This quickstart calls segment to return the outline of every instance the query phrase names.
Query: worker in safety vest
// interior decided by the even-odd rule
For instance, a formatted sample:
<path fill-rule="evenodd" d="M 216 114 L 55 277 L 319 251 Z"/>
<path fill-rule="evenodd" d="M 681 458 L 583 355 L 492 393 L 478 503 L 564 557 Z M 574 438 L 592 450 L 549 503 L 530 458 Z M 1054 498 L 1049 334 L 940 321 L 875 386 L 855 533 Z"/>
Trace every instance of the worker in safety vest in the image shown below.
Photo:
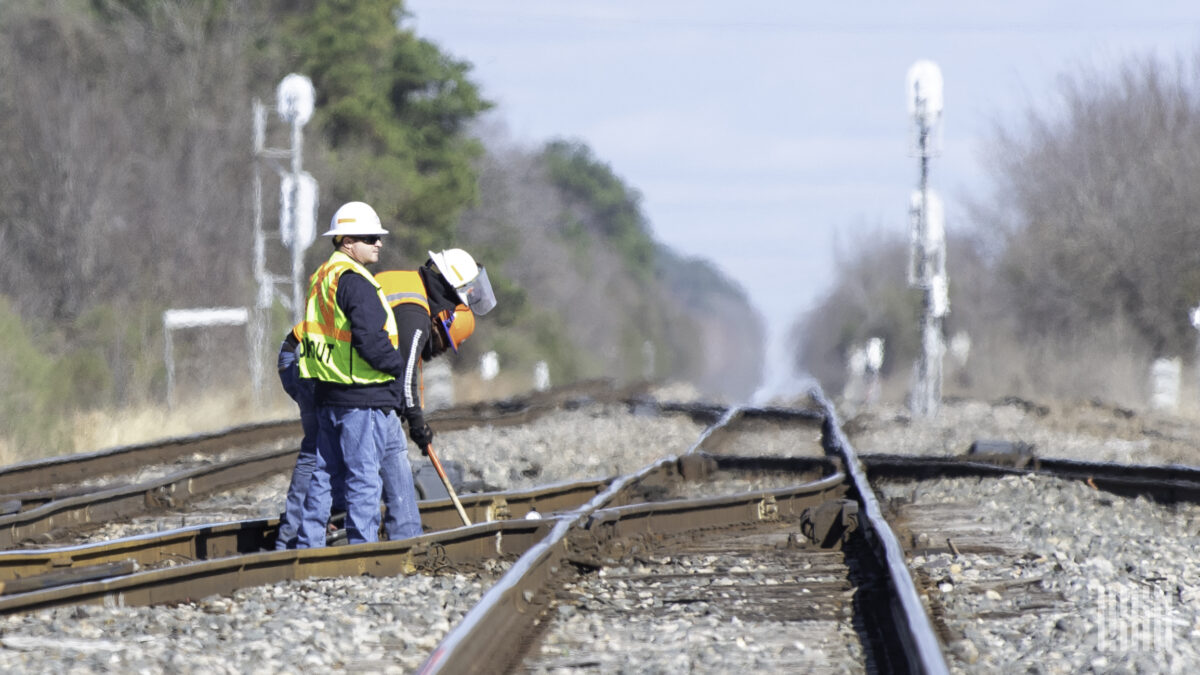
<path fill-rule="evenodd" d="M 449 350 L 455 351 L 474 331 L 474 315 L 466 305 L 451 306 L 460 301 L 455 288 L 432 266 L 432 258 L 421 270 L 381 272 L 375 275 L 396 317 L 401 346 L 408 345 L 409 354 L 421 353 L 421 360 L 408 359 L 418 367 L 409 369 L 412 375 L 394 380 L 393 391 L 397 400 L 396 408 L 425 441 L 427 446 L 432 437 L 423 418 L 423 389 L 421 364 Z M 314 401 L 314 380 L 300 378 L 298 364 L 299 335 L 304 330 L 302 322 L 288 332 L 281 345 L 278 357 L 279 376 L 284 389 L 298 405 L 304 434 L 288 488 L 284 510 L 279 519 L 275 548 L 279 550 L 296 548 L 304 499 L 316 464 L 317 411 Z M 390 541 L 422 534 L 403 431 L 398 419 L 389 418 L 397 423 L 382 457 L 381 472 L 383 501 L 387 508 L 382 522 Z M 447 251 L 437 255 L 444 259 L 447 255 L 460 267 L 469 270 L 477 267 L 473 259 L 464 253 Z M 341 485 L 334 482 L 331 486 L 333 512 L 346 509 Z M 491 309 L 477 302 L 485 310 Z"/>
<path fill-rule="evenodd" d="M 278 372 L 282 387 L 299 407 L 303 436 L 290 481 L 284 508 L 279 520 L 275 546 L 276 550 L 292 549 L 296 548 L 303 504 L 312 473 L 317 463 L 316 445 L 318 430 L 318 419 L 314 396 L 314 379 L 301 379 L 298 364 L 299 358 L 298 347 L 303 325 L 302 321 L 287 332 L 278 352 Z M 340 485 L 331 485 L 333 511 L 345 511 L 344 493 Z"/>
<path fill-rule="evenodd" d="M 314 380 L 314 399 L 318 415 L 317 459 L 304 500 L 297 544 L 300 549 L 325 546 L 327 522 L 331 511 L 333 484 L 345 486 L 347 540 L 350 544 L 377 541 L 380 523 L 380 460 L 396 421 L 392 382 L 408 369 L 408 354 L 396 348 L 399 342 L 395 319 L 378 283 L 365 266 L 378 262 L 383 236 L 387 234 L 373 208 L 362 202 L 348 202 L 335 211 L 329 232 L 335 251 L 312 276 L 300 336 L 300 377 Z"/>
<path fill-rule="evenodd" d="M 474 331 L 474 314 L 464 300 L 474 297 L 482 313 L 489 312 L 496 302 L 484 269 L 468 254 L 460 249 L 449 249 L 432 255 L 424 266 L 414 271 L 385 271 L 376 276 L 394 314 L 400 339 L 400 350 L 407 352 L 408 370 L 403 378 L 397 378 L 392 387 L 397 409 L 408 424 L 408 434 L 425 455 L 432 441 L 433 433 L 423 416 L 423 397 L 422 364 L 450 350 L 455 351 Z M 386 512 L 384 530 L 390 540 L 416 536 L 422 533 L 403 429 L 398 422 L 383 458 L 383 489 Z M 434 260 L 441 260 L 444 265 L 454 264 L 457 271 L 447 276 L 441 272 Z"/>

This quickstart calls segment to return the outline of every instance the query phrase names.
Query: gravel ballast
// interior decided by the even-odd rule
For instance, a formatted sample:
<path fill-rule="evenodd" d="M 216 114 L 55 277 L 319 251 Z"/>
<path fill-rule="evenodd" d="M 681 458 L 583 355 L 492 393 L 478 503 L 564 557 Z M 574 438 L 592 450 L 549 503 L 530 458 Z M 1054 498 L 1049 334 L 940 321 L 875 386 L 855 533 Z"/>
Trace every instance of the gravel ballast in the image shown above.
<path fill-rule="evenodd" d="M 1018 556 L 942 553 L 912 556 L 911 561 L 954 640 L 947 651 L 954 673 L 1200 672 L 1200 555 L 1200 513 L 1194 505 L 1167 505 L 1110 495 L 1080 483 L 1037 477 L 1012 477 L 995 480 L 957 479 L 876 487 L 884 501 L 976 504 L 980 521 L 990 531 L 1019 543 Z M 0 670 L 15 672 L 411 672 L 504 569 L 496 568 L 450 575 L 307 580 L 239 591 L 234 596 L 154 608 L 86 607 L 41 611 L 0 618 Z M 1167 415 L 1147 415 L 1094 404 L 1044 407 L 1021 401 L 952 401 L 932 420 L 912 419 L 902 408 L 876 407 L 843 421 L 857 452 L 956 456 L 980 438 L 1030 443 L 1038 456 L 1145 464 L 1200 464 L 1200 424 Z M 554 482 L 606 477 L 631 472 L 662 456 L 682 454 L 705 428 L 684 415 L 661 418 L 633 415 L 624 405 L 586 405 L 571 411 L 559 411 L 522 427 L 481 428 L 437 434 L 439 458 L 464 464 L 468 477 L 501 489 L 522 489 Z M 202 507 L 238 518 L 276 516 L 281 509 L 287 477 L 211 498 Z M 712 660 L 692 660 L 702 672 L 753 669 L 754 660 L 736 661 L 736 638 L 727 622 L 713 627 L 699 621 L 671 631 L 682 641 L 722 645 Z M 738 454 L 785 454 L 766 433 L 737 447 Z M 190 509 L 139 526 L 154 530 L 196 524 Z M 1049 599 L 1046 607 L 1021 607 L 1019 595 L 1032 587 Z M 132 535 L 106 529 L 105 539 Z M 803 664 L 802 649 L 786 652 Z M 636 645 L 612 644 L 613 654 Z"/>

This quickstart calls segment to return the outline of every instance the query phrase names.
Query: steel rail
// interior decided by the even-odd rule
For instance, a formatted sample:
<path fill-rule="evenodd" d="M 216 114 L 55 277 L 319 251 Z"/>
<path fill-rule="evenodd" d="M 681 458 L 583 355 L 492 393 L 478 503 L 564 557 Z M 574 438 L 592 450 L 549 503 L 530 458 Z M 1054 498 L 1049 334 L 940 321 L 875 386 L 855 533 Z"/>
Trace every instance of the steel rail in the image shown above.
<path fill-rule="evenodd" d="M 137 470 L 149 465 L 170 463 L 195 455 L 214 455 L 236 448 L 291 441 L 297 448 L 303 431 L 298 420 L 291 419 L 257 423 L 146 443 L 128 445 L 91 452 L 40 459 L 0 467 L 0 500 L 11 494 L 43 490 L 96 477 Z M 608 380 L 588 380 L 509 399 L 462 405 L 430 412 L 426 417 L 439 431 L 453 431 L 482 425 L 505 426 L 524 424 L 560 407 L 576 405 L 586 401 L 614 402 L 633 399 L 645 395 L 646 382 L 619 388 Z"/>
<path fill-rule="evenodd" d="M 1034 457 L 1027 466 L 1011 466 L 981 461 L 970 455 L 948 457 L 875 454 L 859 455 L 870 478 L 917 479 L 1017 475 L 1040 475 L 1062 479 L 1088 482 L 1095 488 L 1126 496 L 1144 496 L 1165 502 L 1200 502 L 1200 467 L 1177 465 L 1136 465 Z"/>
<path fill-rule="evenodd" d="M 196 454 L 218 454 L 234 447 L 249 447 L 292 439 L 298 444 L 303 432 L 297 419 L 260 423 L 230 428 L 210 433 L 198 434 L 149 443 L 124 446 L 93 452 L 36 460 L 0 467 L 0 492 L 4 494 L 50 488 L 56 485 L 73 483 L 98 476 L 140 469 L 148 465 L 169 463 Z"/>
<path fill-rule="evenodd" d="M 133 485 L 126 485 L 50 502 L 29 510 L 0 517 L 0 548 L 10 548 L 60 529 L 76 528 L 175 507 L 187 503 L 194 498 L 256 481 L 289 469 L 295 462 L 295 449 L 282 449 L 258 453 L 216 464 L 191 468 Z"/>
<path fill-rule="evenodd" d="M 476 673 L 505 672 L 517 666 L 523 646 L 521 636 L 527 633 L 551 599 L 548 588 L 556 578 L 578 567 L 603 567 L 602 551 L 611 549 L 619 540 L 648 534 L 657 536 L 769 520 L 805 520 L 815 508 L 846 496 L 846 476 L 840 470 L 813 482 L 797 486 L 697 499 L 680 499 L 609 507 L 605 505 L 620 501 L 620 494 L 637 493 L 641 483 L 679 474 L 679 458 L 667 457 L 615 482 L 612 487 L 575 511 L 561 517 L 546 539 L 530 548 L 441 641 L 417 672 L 424 673 Z"/>
<path fill-rule="evenodd" d="M 591 538 L 601 542 L 641 535 L 668 535 L 708 528 L 718 528 L 766 520 L 802 520 L 811 509 L 845 497 L 847 493 L 847 475 L 839 470 L 814 481 L 794 486 L 694 499 L 682 499 L 626 505 L 599 509 L 589 515 L 586 527 Z"/>
<path fill-rule="evenodd" d="M 144 568 L 173 563 L 207 560 L 259 552 L 268 547 L 273 548 L 278 519 L 272 518 L 197 525 L 97 543 L 62 547 L 0 552 L 0 583 L 62 570 L 132 559 Z M 547 485 L 528 490 L 467 494 L 462 497 L 463 503 L 477 522 L 526 518 L 532 511 L 546 517 L 575 508 L 606 487 L 609 480 L 591 480 Z M 419 510 L 424 528 L 431 533 L 459 527 L 457 512 L 449 499 L 419 501 Z"/>
<path fill-rule="evenodd" d="M 463 564 L 508 556 L 517 556 L 544 539 L 556 519 L 494 521 L 404 540 L 312 549 L 261 552 L 133 573 L 123 576 L 0 597 L 0 614 L 82 604 L 149 605 L 190 601 L 213 595 L 227 595 L 241 588 L 264 585 L 292 579 L 367 575 L 380 577 L 414 573 L 425 567 L 432 569 L 444 566 L 450 561 Z"/>
<path fill-rule="evenodd" d="M 299 578 L 362 575 L 383 576 L 412 573 L 422 568 L 520 555 L 543 542 L 556 523 L 562 517 L 525 518 L 487 522 L 394 542 L 337 546 L 315 549 L 258 552 L 187 563 L 163 569 L 145 570 L 117 578 L 43 589 L 0 598 L 0 614 L 41 608 L 105 602 L 130 605 L 143 605 L 185 601 L 215 594 L 228 594 L 240 588 Z M 604 495 L 620 495 L 629 485 L 619 480 L 601 486 Z M 654 470 L 678 473 L 665 465 Z"/>
<path fill-rule="evenodd" d="M 914 672 L 935 675 L 947 674 L 949 670 L 941 644 L 921 600 L 905 559 L 902 547 L 883 515 L 857 454 L 842 430 L 834 408 L 818 386 L 810 390 L 810 397 L 824 409 L 825 418 L 823 434 L 823 441 L 830 453 L 840 455 L 849 473 L 865 518 L 859 520 L 880 564 L 887 570 L 892 609 L 910 668 Z"/>
<path fill-rule="evenodd" d="M 582 559 L 577 551 L 573 555 L 569 541 L 573 534 L 586 532 L 593 515 L 605 508 L 628 505 L 622 498 L 672 478 L 679 479 L 688 471 L 685 458 L 701 451 L 707 444 L 719 442 L 721 429 L 746 412 L 741 408 L 708 408 L 701 409 L 701 414 L 712 421 L 682 456 L 666 456 L 634 473 L 616 479 L 609 488 L 571 513 L 563 515 L 545 540 L 531 547 L 442 640 L 418 670 L 422 673 L 469 673 L 500 672 L 515 665 L 521 651 L 521 642 L 512 636 L 525 634 L 537 619 L 541 608 L 547 603 L 546 588 L 572 561 L 594 566 L 596 562 Z M 651 512 L 673 510 L 675 501 L 640 507 Z M 754 492 L 755 518 L 761 517 L 766 496 Z M 782 413 L 778 418 L 811 421 L 812 415 Z M 735 509 L 745 509 L 745 503 L 735 498 Z M 662 408 L 645 401 L 647 407 Z M 708 500 L 695 500 L 703 505 Z"/>
<path fill-rule="evenodd" d="M 520 649 L 519 644 L 510 637 L 515 634 L 523 634 L 536 619 L 539 612 L 531 609 L 533 601 L 539 598 L 551 579 L 562 572 L 566 564 L 568 534 L 583 523 L 590 514 L 615 500 L 644 480 L 661 472 L 672 472 L 677 466 L 677 458 L 671 456 L 659 460 L 634 473 L 617 478 L 607 488 L 583 505 L 559 518 L 547 536 L 524 553 L 504 575 L 487 591 L 483 597 L 441 641 L 418 670 L 419 673 L 455 673 L 484 672 L 480 664 L 491 662 L 493 672 L 501 672 L 514 660 Z"/>
<path fill-rule="evenodd" d="M 126 484 L 99 488 L 79 495 L 77 488 L 62 493 L 72 495 L 49 501 L 39 498 L 35 507 L 0 515 L 0 549 L 8 549 L 65 528 L 76 528 L 180 506 L 195 498 L 259 480 L 292 468 L 297 450 L 294 446 L 239 457 L 204 466 L 178 471 L 167 476 L 133 485 Z M 628 402 L 630 395 L 641 391 L 641 386 L 617 390 L 605 381 L 590 381 L 537 394 L 527 398 L 473 405 L 431 413 L 429 419 L 439 422 L 440 429 L 450 430 L 486 425 L 525 424 L 562 406 L 580 405 L 586 402 Z M 22 475 L 29 480 L 55 478 L 124 466 L 135 460 L 178 458 L 204 451 L 229 451 L 220 442 L 241 444 L 252 439 L 262 444 L 275 430 L 292 428 L 290 423 L 256 425 L 204 436 L 195 442 L 177 440 L 155 445 L 135 446 L 84 456 L 53 458 L 42 463 L 48 473 Z M 476 513 L 475 518 L 489 519 L 486 513 Z M 101 454 L 106 463 L 99 463 Z"/>

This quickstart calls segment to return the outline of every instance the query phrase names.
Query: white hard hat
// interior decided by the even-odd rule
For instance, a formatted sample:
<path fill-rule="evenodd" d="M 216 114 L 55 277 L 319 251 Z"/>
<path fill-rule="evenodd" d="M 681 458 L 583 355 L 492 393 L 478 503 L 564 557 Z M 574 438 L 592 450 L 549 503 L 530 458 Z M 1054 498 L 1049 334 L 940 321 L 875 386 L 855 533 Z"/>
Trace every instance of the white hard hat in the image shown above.
<path fill-rule="evenodd" d="M 330 229 L 322 236 L 363 235 L 386 235 L 387 231 L 382 228 L 379 217 L 373 208 L 366 203 L 355 201 L 344 204 L 336 211 L 331 220 Z"/>
<path fill-rule="evenodd" d="M 476 263 L 473 257 L 464 250 L 455 248 L 436 252 L 430 251 L 429 256 L 443 278 L 455 288 L 462 302 L 468 306 L 477 316 L 486 314 L 496 305 L 496 299 L 485 269 Z"/>
<path fill-rule="evenodd" d="M 436 252 L 430 251 L 429 256 L 445 279 L 456 288 L 463 286 L 475 279 L 479 272 L 479 267 L 473 257 L 463 249 L 454 248 Z"/>

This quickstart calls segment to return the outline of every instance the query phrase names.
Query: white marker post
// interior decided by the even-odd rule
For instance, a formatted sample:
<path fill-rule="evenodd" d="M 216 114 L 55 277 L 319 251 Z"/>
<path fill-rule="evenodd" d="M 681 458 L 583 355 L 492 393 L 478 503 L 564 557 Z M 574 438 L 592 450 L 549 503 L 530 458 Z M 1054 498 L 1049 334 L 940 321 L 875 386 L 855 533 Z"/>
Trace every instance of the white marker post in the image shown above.
<path fill-rule="evenodd" d="M 163 312 L 165 362 L 167 381 L 167 404 L 169 410 L 174 408 L 175 400 L 175 368 L 172 337 L 174 330 L 227 325 L 248 325 L 249 311 L 245 308 L 205 308 L 201 309 L 170 309 Z M 251 337 L 248 333 L 247 340 L 249 346 L 251 373 L 255 372 L 255 361 L 258 357 Z"/>

